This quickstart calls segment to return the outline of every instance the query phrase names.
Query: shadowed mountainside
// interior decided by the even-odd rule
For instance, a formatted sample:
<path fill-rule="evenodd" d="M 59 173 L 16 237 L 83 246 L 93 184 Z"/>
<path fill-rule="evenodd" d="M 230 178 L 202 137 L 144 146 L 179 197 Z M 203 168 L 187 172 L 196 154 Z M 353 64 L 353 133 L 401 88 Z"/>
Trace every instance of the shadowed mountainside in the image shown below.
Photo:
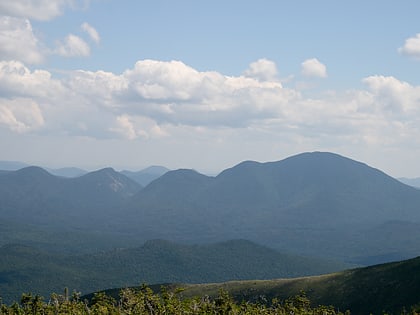
<path fill-rule="evenodd" d="M 66 255 L 15 244 L 10 244 L 0 248 L 0 296 L 8 303 L 19 299 L 21 293 L 28 292 L 45 296 L 53 292 L 60 292 L 66 287 L 84 292 L 89 292 L 111 287 L 140 285 L 142 283 L 181 282 L 196 283 L 246 279 L 268 279 L 282 277 L 293 277 L 314 274 L 318 274 L 345 269 L 348 265 L 340 263 L 282 253 L 244 240 L 233 240 L 221 243 L 206 245 L 185 245 L 159 240 L 152 240 L 137 248 L 117 249 L 90 254 L 76 255 Z"/>
<path fill-rule="evenodd" d="M 16 171 L 0 174 L 0 218 L 44 226 L 93 226 L 89 220 L 94 219 L 98 223 L 106 219 L 110 220 L 115 213 L 109 214 L 124 201 L 131 197 L 142 188 L 139 184 L 110 168 L 103 169 L 74 178 L 67 178 L 55 176 L 38 167 L 31 166 Z"/>

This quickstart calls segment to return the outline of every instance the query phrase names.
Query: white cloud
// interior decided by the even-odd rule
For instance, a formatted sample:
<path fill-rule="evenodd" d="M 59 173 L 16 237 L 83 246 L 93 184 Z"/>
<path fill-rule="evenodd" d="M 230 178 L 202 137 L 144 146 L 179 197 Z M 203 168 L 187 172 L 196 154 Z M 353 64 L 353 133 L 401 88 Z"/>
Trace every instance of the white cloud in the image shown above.
<path fill-rule="evenodd" d="M 44 58 L 44 52 L 38 40 L 34 34 L 32 28 L 30 21 L 26 19 L 4 16 L 0 16 L 0 60 L 19 60 L 31 64 L 37 64 L 42 62 Z"/>
<path fill-rule="evenodd" d="M 249 67 L 244 73 L 245 76 L 252 78 L 254 78 L 261 81 L 275 81 L 277 80 L 278 72 L 276 64 L 272 61 L 262 58 L 264 59 L 259 59 L 258 61 L 251 63 Z"/>
<path fill-rule="evenodd" d="M 110 131 L 118 134 L 124 138 L 131 140 L 139 138 L 147 139 L 166 136 L 167 134 L 165 130 L 161 127 L 157 125 L 155 121 L 147 117 L 141 116 L 131 116 L 124 114 L 116 117 L 114 126 L 110 127 Z"/>
<path fill-rule="evenodd" d="M 46 99 L 55 99 L 55 94 L 62 93 L 63 87 L 60 81 L 52 79 L 51 75 L 48 71 L 42 70 L 36 70 L 31 72 L 23 63 L 16 61 L 0 61 L 0 87 L 1 97 L 12 98 L 17 96 L 32 97 Z"/>
<path fill-rule="evenodd" d="M 22 98 L 18 98 L 13 100 L 8 100 L 0 99 L 0 126 L 5 126 L 11 130 L 19 133 L 23 133 L 38 129 L 44 125 L 44 119 L 39 106 L 33 100 L 29 99 Z"/>
<path fill-rule="evenodd" d="M 99 34 L 95 28 L 94 28 L 86 22 L 84 22 L 81 26 L 82 30 L 86 32 L 95 43 L 97 44 L 100 42 L 100 38 Z"/>
<path fill-rule="evenodd" d="M 420 87 L 415 87 L 406 82 L 401 81 L 391 76 L 371 76 L 364 79 L 363 80 L 375 97 L 375 104 L 380 107 L 381 111 L 393 112 L 395 114 L 403 114 L 412 113 L 414 111 L 420 112 Z"/>
<path fill-rule="evenodd" d="M 127 89 L 120 91 L 122 101 L 130 112 L 147 115 L 160 122 L 170 123 L 216 125 L 242 125 L 258 116 L 263 117 L 270 117 L 282 111 L 281 105 L 287 102 L 289 98 L 296 97 L 296 92 L 282 88 L 281 82 L 261 81 L 243 76 L 235 77 L 224 76 L 215 72 L 200 72 L 178 61 L 165 62 L 150 60 L 136 62 L 134 69 L 125 71 L 122 76 L 127 83 Z"/>
<path fill-rule="evenodd" d="M 215 133 L 220 142 L 230 141 L 234 134 L 244 133 L 258 141 L 278 138 L 292 145 L 300 143 L 311 144 L 314 148 L 340 146 L 344 143 L 355 146 L 366 144 L 381 147 L 388 147 L 403 143 L 420 144 L 420 118 L 420 88 L 392 77 L 372 76 L 363 79 L 366 88 L 359 90 L 351 90 L 341 93 L 331 91 L 316 98 L 308 98 L 297 91 L 283 86 L 278 80 L 264 81 L 244 76 L 227 76 L 217 72 L 198 71 L 178 61 L 167 62 L 151 60 L 137 61 L 133 68 L 118 74 L 102 71 L 75 71 L 56 79 L 46 70 L 30 70 L 19 62 L 0 62 L 0 125 L 18 133 L 50 133 L 89 137 L 100 139 L 119 138 L 143 141 L 150 139 L 174 139 L 181 135 L 189 137 L 197 142 L 210 140 Z"/>
<path fill-rule="evenodd" d="M 301 65 L 301 74 L 307 77 L 316 77 L 323 78 L 327 77 L 327 73 L 326 66 L 319 61 L 318 59 L 314 58 L 310 59 L 308 59 L 304 61 Z"/>
<path fill-rule="evenodd" d="M 72 3 L 72 1 L 68 0 L 2 0 L 0 3 L 0 15 L 8 15 L 10 16 L 27 18 L 39 20 L 49 20 L 62 14 L 64 7 Z"/>
<path fill-rule="evenodd" d="M 72 34 L 70 34 L 65 38 L 64 42 L 59 42 L 57 46 L 58 46 L 55 52 L 59 55 L 60 55 L 64 57 L 85 57 L 90 55 L 90 48 L 89 46 L 84 40 L 77 36 Z"/>
<path fill-rule="evenodd" d="M 56 49 L 50 49 L 45 46 L 34 33 L 30 20 L 34 19 L 46 21 L 62 14 L 65 7 L 71 7 L 73 8 L 87 6 L 90 0 L 24 0 L 0 1 L 0 60 L 13 61 L 11 60 L 20 61 L 29 64 L 41 64 L 49 55 L 56 54 L 65 57 L 84 57 L 90 55 L 90 47 L 83 39 L 76 35 L 70 34 L 62 41 L 57 41 Z M 82 30 L 86 32 L 95 43 L 99 43 L 100 37 L 98 33 L 92 26 L 85 22 L 81 26 Z"/>
<path fill-rule="evenodd" d="M 404 46 L 399 48 L 398 51 L 403 54 L 413 57 L 417 59 L 420 59 L 420 34 L 419 32 L 416 36 L 406 39 L 405 42 Z"/>
<path fill-rule="evenodd" d="M 110 128 L 111 131 L 115 132 L 128 139 L 132 140 L 136 138 L 137 138 L 137 133 L 132 122 L 131 122 L 129 117 L 126 115 L 116 116 L 115 126 Z"/>

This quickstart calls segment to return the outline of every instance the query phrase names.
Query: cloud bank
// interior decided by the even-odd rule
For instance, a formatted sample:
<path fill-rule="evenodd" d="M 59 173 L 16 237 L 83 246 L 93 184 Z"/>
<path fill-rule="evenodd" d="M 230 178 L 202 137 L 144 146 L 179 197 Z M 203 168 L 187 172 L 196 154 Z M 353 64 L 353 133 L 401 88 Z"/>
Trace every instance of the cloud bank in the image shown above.
<path fill-rule="evenodd" d="M 253 130 L 260 133 L 286 135 L 298 142 L 304 139 L 335 139 L 339 142 L 347 141 L 352 144 L 396 145 L 404 141 L 419 142 L 420 136 L 420 86 L 414 86 L 390 76 L 372 76 L 362 79 L 366 89 L 327 93 L 317 98 L 306 97 L 297 90 L 283 86 L 277 79 L 277 70 L 273 61 L 261 60 L 251 63 L 241 76 L 229 76 L 213 71 L 199 71 L 179 61 L 140 60 L 131 68 L 119 74 L 102 71 L 74 71 L 63 77 L 55 78 L 46 70 L 29 70 L 22 62 L 10 61 L 0 62 L 0 127 L 18 133 L 35 133 L 52 132 L 60 134 L 77 135 L 100 139 L 153 139 L 173 136 L 187 130 L 210 134 L 218 130 Z"/>

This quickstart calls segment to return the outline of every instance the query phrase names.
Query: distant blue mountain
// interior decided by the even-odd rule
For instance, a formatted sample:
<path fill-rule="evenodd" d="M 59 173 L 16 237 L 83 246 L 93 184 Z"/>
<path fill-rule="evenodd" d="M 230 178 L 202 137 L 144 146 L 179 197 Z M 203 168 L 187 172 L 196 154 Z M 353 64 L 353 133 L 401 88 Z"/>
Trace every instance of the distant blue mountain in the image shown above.
<path fill-rule="evenodd" d="M 84 175 L 88 173 L 88 171 L 79 168 L 73 167 L 65 167 L 63 168 L 54 169 L 50 168 L 45 169 L 52 174 L 57 176 L 68 177 L 78 177 Z"/>
<path fill-rule="evenodd" d="M 184 242 L 212 242 L 233 239 L 245 239 L 275 248 L 305 255 L 320 256 L 364 264 L 378 263 L 394 259 L 403 259 L 420 254 L 420 190 L 408 186 L 378 170 L 367 165 L 336 154 L 325 152 L 312 152 L 299 154 L 280 161 L 265 163 L 245 161 L 212 177 L 187 169 L 168 171 L 162 168 L 152 169 L 156 178 L 145 187 L 121 173 L 108 168 L 73 178 L 55 176 L 38 167 L 32 167 L 0 173 L 0 219 L 63 229 L 77 229 L 81 231 L 98 231 L 125 235 L 139 241 L 150 239 L 165 239 Z"/>
<path fill-rule="evenodd" d="M 16 170 L 29 166 L 28 164 L 22 162 L 14 161 L 0 161 L 0 170 L 12 171 Z"/>
<path fill-rule="evenodd" d="M 398 180 L 405 184 L 418 188 L 420 188 L 420 177 L 418 178 L 398 178 Z"/>
<path fill-rule="evenodd" d="M 305 254 L 326 256 L 369 264 L 368 255 L 376 262 L 382 257 L 408 258 L 420 253 L 420 229 L 411 229 L 412 225 L 420 227 L 420 191 L 406 185 L 380 171 L 365 164 L 329 152 L 313 152 L 300 154 L 277 162 L 262 163 L 246 161 L 222 172 L 217 177 L 209 177 L 190 170 L 180 170 L 168 172 L 140 191 L 131 200 L 125 216 L 142 231 L 154 238 L 185 240 L 217 241 L 225 239 L 244 238 L 273 247 Z M 409 226 L 410 236 L 403 234 L 404 226 Z M 388 224 L 399 221 L 398 225 Z"/>
<path fill-rule="evenodd" d="M 163 175 L 169 171 L 170 170 L 162 166 L 151 166 L 149 167 L 144 169 L 140 171 L 132 171 L 124 170 L 119 173 L 121 173 L 137 182 L 143 186 L 146 186 L 151 182 Z"/>

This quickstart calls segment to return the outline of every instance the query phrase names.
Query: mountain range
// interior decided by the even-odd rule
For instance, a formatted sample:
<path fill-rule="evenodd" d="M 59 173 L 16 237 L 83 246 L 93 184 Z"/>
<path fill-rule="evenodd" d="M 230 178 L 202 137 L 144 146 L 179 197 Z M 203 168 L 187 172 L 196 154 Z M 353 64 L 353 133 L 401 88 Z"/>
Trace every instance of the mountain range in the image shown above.
<path fill-rule="evenodd" d="M 34 167 L 0 173 L 0 219 L 15 225 L 35 225 L 33 229 L 54 230 L 63 233 L 70 230 L 73 235 L 80 233 L 104 233 L 123 246 L 127 240 L 140 244 L 149 239 L 165 239 L 192 244 L 225 241 L 231 239 L 245 239 L 277 249 L 302 255 L 323 257 L 365 265 L 414 257 L 420 253 L 420 191 L 401 182 L 372 167 L 336 154 L 325 152 L 301 153 L 280 161 L 265 163 L 250 161 L 243 162 L 212 177 L 186 169 L 165 172 L 144 187 L 123 174 L 108 168 L 73 178 L 54 176 L 42 169 Z"/>
<path fill-rule="evenodd" d="M 179 170 L 166 173 L 133 196 L 124 210 L 126 214 L 137 227 L 156 238 L 167 238 L 187 241 L 192 239 L 206 241 L 218 241 L 223 239 L 244 238 L 279 249 L 296 251 L 300 254 L 326 256 L 366 264 L 380 262 L 382 258 L 394 256 L 396 260 L 414 256 L 420 251 L 420 194 L 418 190 L 403 184 L 380 171 L 366 165 L 332 153 L 315 152 L 301 154 L 281 161 L 268 163 L 244 162 L 213 177 L 208 177 L 191 170 Z M 410 237 L 403 236 L 408 232 Z"/>
<path fill-rule="evenodd" d="M 126 176 L 140 184 L 140 185 L 145 186 L 151 182 L 170 170 L 165 167 L 161 166 L 151 166 L 146 168 L 139 171 L 133 171 L 123 170 L 119 172 Z M 63 177 L 72 178 L 81 176 L 90 172 L 76 167 L 64 167 L 62 168 L 44 168 L 47 172 L 53 175 Z M 0 161 L 0 173 L 6 171 L 14 171 L 33 166 L 25 163 L 14 161 Z"/>

